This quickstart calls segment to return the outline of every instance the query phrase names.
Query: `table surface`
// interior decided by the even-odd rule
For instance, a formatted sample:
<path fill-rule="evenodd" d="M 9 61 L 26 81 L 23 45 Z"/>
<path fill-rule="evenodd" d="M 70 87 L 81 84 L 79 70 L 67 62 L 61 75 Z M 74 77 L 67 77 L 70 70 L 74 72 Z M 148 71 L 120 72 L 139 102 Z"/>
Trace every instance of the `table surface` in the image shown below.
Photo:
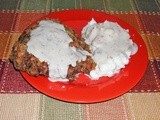
<path fill-rule="evenodd" d="M 159 120 L 160 118 L 160 0 L 0 0 L 0 120 Z M 19 72 L 14 69 L 8 58 L 11 51 L 13 45 L 18 38 L 26 27 L 34 21 L 54 11 L 68 10 L 70 9 L 87 9 L 100 11 L 105 12 L 117 17 L 126 22 L 136 29 L 143 39 L 146 45 L 148 52 L 148 57 L 149 61 L 147 69 L 144 75 L 139 83 L 133 88 L 126 93 L 121 96 L 111 100 L 99 103 L 89 104 L 81 104 L 69 103 L 57 100 L 49 97 L 39 92 L 27 83 L 24 79 Z"/>

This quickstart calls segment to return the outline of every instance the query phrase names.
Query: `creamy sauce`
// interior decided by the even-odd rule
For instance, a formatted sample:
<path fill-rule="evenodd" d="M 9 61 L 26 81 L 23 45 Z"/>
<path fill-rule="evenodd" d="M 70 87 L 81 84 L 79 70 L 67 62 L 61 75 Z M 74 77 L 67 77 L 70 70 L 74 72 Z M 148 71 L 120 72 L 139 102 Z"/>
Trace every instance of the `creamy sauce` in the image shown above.
<path fill-rule="evenodd" d="M 93 19 L 83 28 L 82 32 L 82 36 L 85 40 L 86 43 L 90 45 L 91 50 L 93 59 L 97 65 L 95 70 L 92 70 L 90 73 L 90 77 L 94 80 L 98 79 L 99 77 L 106 76 L 110 77 L 119 72 L 121 68 L 124 68 L 129 62 L 130 56 L 136 53 L 138 49 L 138 47 L 130 38 L 130 34 L 129 36 L 128 30 L 123 29 L 123 28 L 116 23 L 112 22 L 106 21 L 103 23 L 95 23 L 97 22 Z"/>
<path fill-rule="evenodd" d="M 41 62 L 44 61 L 48 63 L 49 67 L 49 79 L 54 82 L 55 81 L 68 81 L 68 79 L 66 79 L 66 77 L 69 65 L 75 66 L 76 65 L 76 61 L 85 60 L 86 58 L 85 52 L 83 51 L 78 50 L 78 51 L 73 47 L 69 47 L 69 44 L 72 40 L 68 35 L 65 30 L 64 26 L 61 24 L 54 22 L 50 20 L 43 20 L 39 22 L 39 27 L 31 31 L 31 35 L 30 40 L 27 44 L 28 48 L 27 47 L 27 51 L 37 57 Z"/>

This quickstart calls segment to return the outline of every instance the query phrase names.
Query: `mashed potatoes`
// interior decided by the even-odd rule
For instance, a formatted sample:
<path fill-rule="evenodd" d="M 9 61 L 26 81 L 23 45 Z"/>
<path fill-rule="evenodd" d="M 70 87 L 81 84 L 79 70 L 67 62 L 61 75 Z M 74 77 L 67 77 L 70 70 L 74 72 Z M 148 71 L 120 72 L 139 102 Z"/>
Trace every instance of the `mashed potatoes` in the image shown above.
<path fill-rule="evenodd" d="M 97 65 L 95 70 L 92 70 L 90 73 L 90 77 L 94 80 L 100 78 L 98 77 L 106 76 L 110 77 L 119 72 L 121 68 L 124 68 L 129 62 L 130 56 L 136 53 L 138 49 L 137 45 L 130 39 L 130 34 L 129 36 L 128 30 L 123 29 L 123 28 L 116 23 L 112 22 L 106 21 L 103 23 L 98 23 L 93 19 L 83 28 L 82 32 L 82 36 L 85 40 L 86 43 L 90 45 L 91 50 L 93 59 Z"/>

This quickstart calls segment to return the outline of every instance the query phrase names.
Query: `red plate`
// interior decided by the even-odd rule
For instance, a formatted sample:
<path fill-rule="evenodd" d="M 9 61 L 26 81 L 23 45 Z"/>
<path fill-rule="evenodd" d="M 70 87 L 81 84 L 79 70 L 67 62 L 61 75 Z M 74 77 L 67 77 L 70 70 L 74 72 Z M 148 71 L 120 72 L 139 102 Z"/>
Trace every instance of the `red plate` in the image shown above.
<path fill-rule="evenodd" d="M 117 18 L 111 15 L 101 12 L 94 11 L 88 10 L 69 10 L 65 11 L 55 12 L 45 16 L 48 18 L 54 18 L 58 19 L 63 23 L 74 29 L 79 35 L 83 27 L 93 18 L 98 22 L 103 22 L 106 20 L 116 22 L 122 26 L 123 28 L 128 29 L 130 34 L 133 41 L 137 43 L 138 47 L 138 52 L 134 55 L 132 56 L 128 65 L 117 74 L 110 78 L 106 77 L 102 77 L 97 81 L 92 81 L 86 76 L 82 74 L 79 77 L 76 81 L 70 83 L 56 82 L 51 82 L 45 77 L 40 76 L 38 77 L 34 77 L 30 76 L 24 72 L 21 72 L 24 78 L 34 87 L 41 92 L 53 98 L 65 101 L 79 103 L 90 103 L 99 102 L 111 99 L 119 96 L 123 94 L 129 90 L 133 87 L 139 82 L 145 71 L 147 66 L 148 60 L 147 50 L 145 45 L 141 37 L 131 26 Z"/>

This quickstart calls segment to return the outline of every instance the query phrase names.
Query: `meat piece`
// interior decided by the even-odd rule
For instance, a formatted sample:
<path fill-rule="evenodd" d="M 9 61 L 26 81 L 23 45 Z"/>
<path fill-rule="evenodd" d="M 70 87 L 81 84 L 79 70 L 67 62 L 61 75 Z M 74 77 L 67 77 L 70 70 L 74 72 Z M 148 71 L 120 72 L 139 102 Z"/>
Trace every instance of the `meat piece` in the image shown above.
<path fill-rule="evenodd" d="M 84 61 L 77 62 L 76 66 L 74 68 L 71 64 L 69 67 L 67 77 L 68 78 L 71 80 L 73 80 L 76 74 L 78 73 L 82 73 L 89 74 L 91 70 L 94 70 L 96 66 L 96 64 L 90 56 L 87 56 L 86 60 Z"/>
<path fill-rule="evenodd" d="M 42 62 L 37 58 L 33 55 L 28 53 L 27 50 L 27 43 L 30 39 L 30 37 L 31 31 L 37 27 L 38 27 L 38 23 L 26 29 L 19 38 L 17 42 L 14 44 L 10 57 L 10 61 L 13 62 L 15 68 L 18 70 L 27 72 L 29 75 L 36 76 L 42 75 L 44 76 L 48 76 L 49 74 L 49 70 L 48 65 L 46 62 Z M 89 56 L 86 57 L 88 58 L 84 61 L 77 62 L 76 66 L 74 67 L 70 65 L 68 69 L 68 72 L 66 77 L 71 81 L 75 79 L 76 74 L 80 73 L 80 72 L 88 74 L 91 70 L 95 69 L 96 64 L 94 63 L 93 59 Z M 70 28 L 66 26 L 64 26 L 68 34 L 72 39 L 73 40 L 69 45 L 78 49 L 82 49 L 87 51 L 90 52 L 89 47 L 84 41 L 85 40 L 80 39 L 76 33 Z M 58 22 L 57 20 L 53 20 L 54 22 Z"/>

